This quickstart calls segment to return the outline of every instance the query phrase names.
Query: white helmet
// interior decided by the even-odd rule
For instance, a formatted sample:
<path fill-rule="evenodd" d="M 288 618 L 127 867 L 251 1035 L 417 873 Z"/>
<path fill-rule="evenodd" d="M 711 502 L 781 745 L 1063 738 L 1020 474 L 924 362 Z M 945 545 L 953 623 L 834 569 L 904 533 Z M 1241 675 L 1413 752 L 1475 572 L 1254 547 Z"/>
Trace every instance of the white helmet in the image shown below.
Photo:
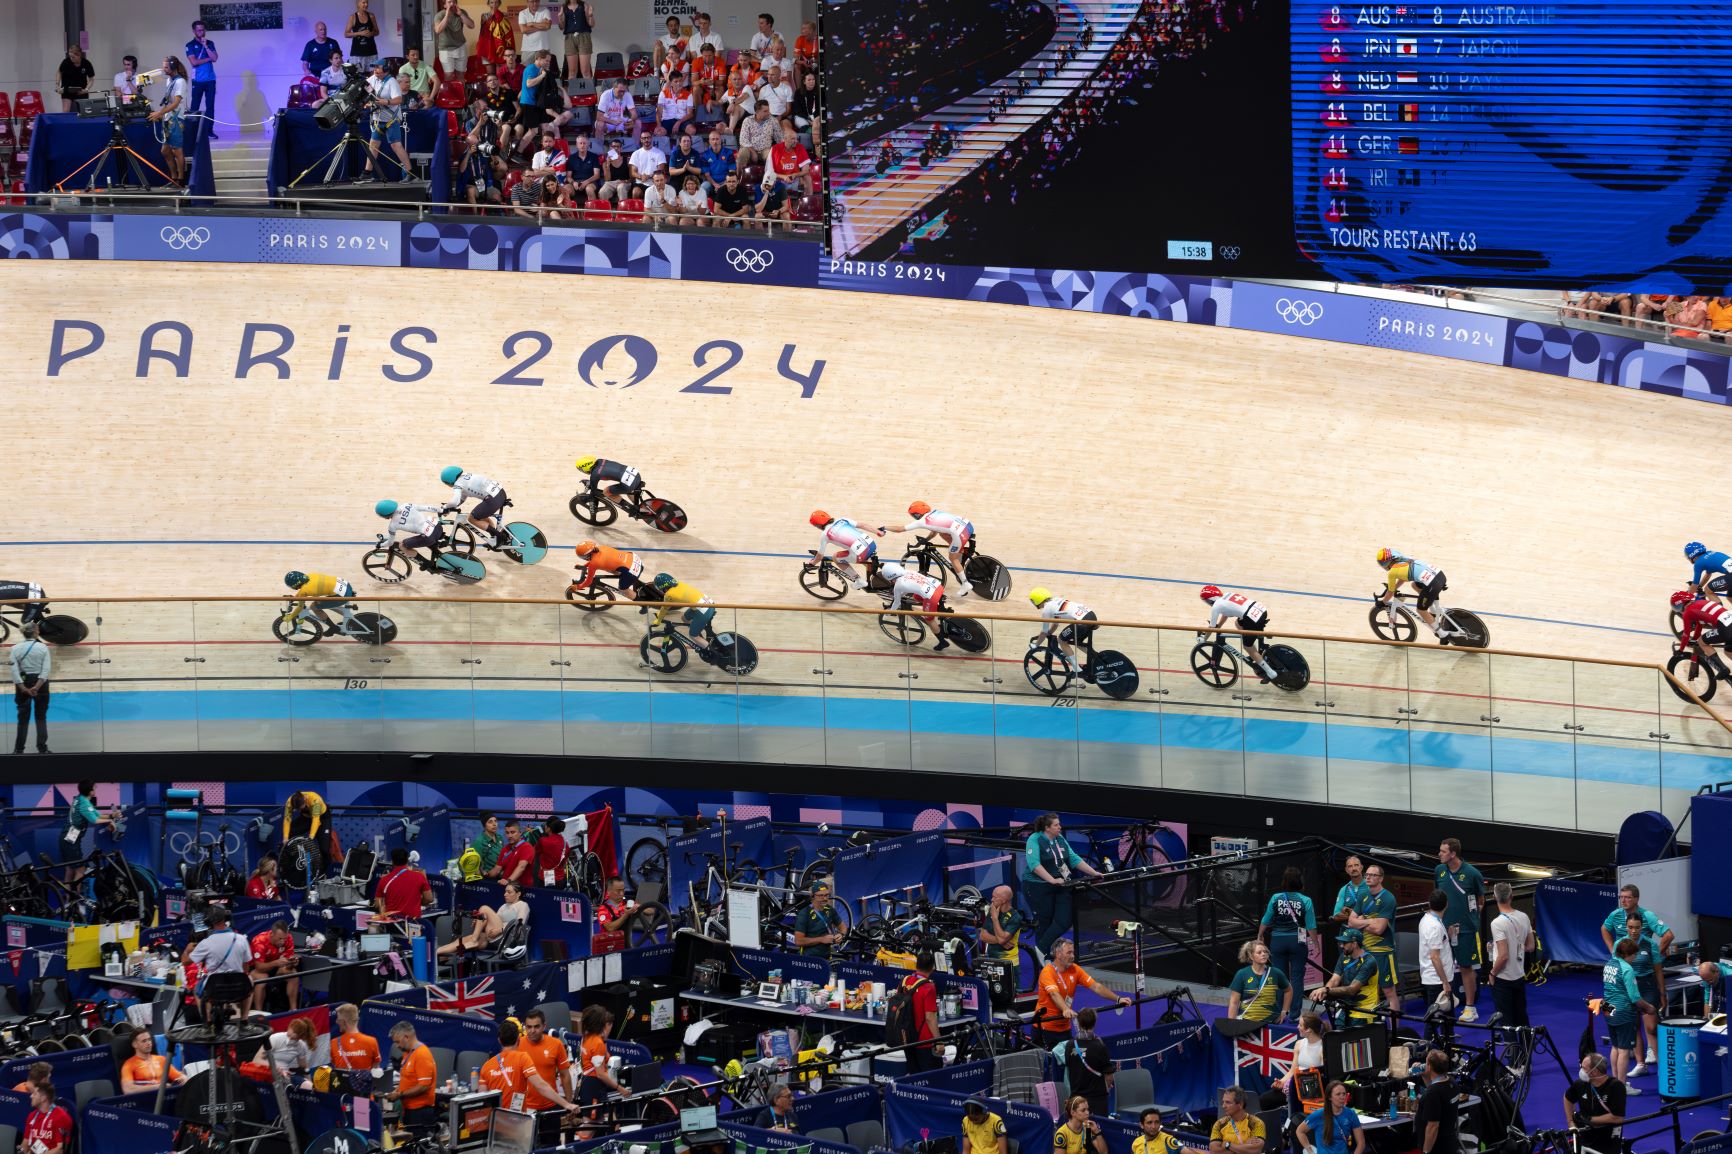
<path fill-rule="evenodd" d="M 903 565 L 894 561 L 888 561 L 881 564 L 880 573 L 883 578 L 892 582 L 903 576 L 906 571 Z"/>

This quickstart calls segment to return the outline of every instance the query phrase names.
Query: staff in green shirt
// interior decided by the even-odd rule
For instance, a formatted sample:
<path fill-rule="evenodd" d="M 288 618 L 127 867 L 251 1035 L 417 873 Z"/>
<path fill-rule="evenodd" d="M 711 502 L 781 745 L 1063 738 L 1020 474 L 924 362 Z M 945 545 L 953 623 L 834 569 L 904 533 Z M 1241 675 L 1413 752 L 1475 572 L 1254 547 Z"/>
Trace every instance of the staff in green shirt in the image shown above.
<path fill-rule="evenodd" d="M 1641 998 L 1636 972 L 1632 962 L 1639 949 L 1637 942 L 1626 937 L 1617 942 L 1612 956 L 1602 970 L 1603 1011 L 1609 1015 L 1612 1076 L 1620 1082 L 1627 1082 L 1631 1051 L 1636 1046 L 1638 1035 L 1638 1014 L 1654 1013 L 1656 1008 Z"/>
<path fill-rule="evenodd" d="M 1481 871 L 1460 857 L 1461 842 L 1449 837 L 1440 843 L 1439 862 L 1434 871 L 1435 887 L 1443 892 L 1447 900 L 1443 918 L 1454 952 L 1462 983 L 1464 1006 L 1460 1014 L 1461 1022 L 1477 1021 L 1476 1001 L 1478 969 L 1483 961 L 1481 933 L 1486 887 Z"/>
<path fill-rule="evenodd" d="M 832 895 L 828 883 L 821 883 L 813 889 L 810 904 L 796 915 L 794 923 L 794 943 L 800 954 L 828 956 L 833 945 L 843 937 L 839 916 L 832 906 Z"/>
<path fill-rule="evenodd" d="M 482 815 L 482 832 L 470 843 L 470 848 L 475 851 L 480 858 L 481 872 L 483 877 L 490 880 L 497 879 L 500 873 L 498 862 L 504 842 L 498 831 L 498 819 L 494 814 L 489 813 Z"/>

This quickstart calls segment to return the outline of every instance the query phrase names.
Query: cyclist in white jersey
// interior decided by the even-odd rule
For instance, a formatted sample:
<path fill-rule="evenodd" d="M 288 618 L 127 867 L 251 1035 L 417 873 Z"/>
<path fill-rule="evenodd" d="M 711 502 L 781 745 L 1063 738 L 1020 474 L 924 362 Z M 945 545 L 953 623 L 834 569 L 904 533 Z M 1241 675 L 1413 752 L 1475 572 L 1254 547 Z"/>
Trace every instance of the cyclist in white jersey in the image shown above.
<path fill-rule="evenodd" d="M 441 507 L 432 505 L 404 504 L 388 500 L 380 500 L 375 507 L 376 515 L 387 519 L 386 532 L 381 535 L 386 544 L 395 546 L 425 571 L 432 571 L 440 554 L 440 547 L 445 541 L 444 531 L 440 523 Z M 429 551 L 428 557 L 423 558 L 414 550 L 425 546 Z M 402 542 L 395 541 L 399 533 L 408 534 Z"/>
<path fill-rule="evenodd" d="M 822 510 L 814 510 L 808 521 L 823 532 L 817 551 L 818 557 L 830 557 L 856 590 L 864 587 L 877 565 L 875 536 L 880 538 L 887 532 L 883 526 L 874 530 L 863 528 L 849 520 L 834 518 Z M 865 576 L 857 575 L 849 562 L 862 564 L 867 572 Z"/>
<path fill-rule="evenodd" d="M 1092 636 L 1097 626 L 1092 623 L 1097 619 L 1094 611 L 1081 603 L 1069 598 L 1056 597 L 1046 589 L 1037 587 L 1029 592 L 1030 601 L 1038 608 L 1045 623 L 1040 633 L 1030 640 L 1037 641 L 1052 635 L 1057 629 L 1057 641 L 1066 660 L 1075 668 L 1082 668 L 1076 657 L 1076 647 L 1080 647 L 1090 660 L 1093 655 Z"/>
<path fill-rule="evenodd" d="M 499 482 L 455 466 L 447 466 L 440 474 L 441 483 L 452 487 L 451 495 L 441 512 L 454 512 L 460 509 L 467 500 L 475 500 L 477 504 L 469 513 L 467 518 L 471 526 L 484 534 L 483 541 L 490 549 L 498 546 L 499 514 L 507 504 L 507 494 Z"/>
<path fill-rule="evenodd" d="M 914 608 L 903 603 L 910 598 L 929 611 L 920 616 L 936 637 L 935 651 L 942 651 L 950 647 L 950 643 L 941 633 L 933 615 L 939 610 L 945 593 L 945 585 L 934 577 L 908 569 L 898 562 L 886 561 L 879 567 L 879 574 L 884 580 L 892 582 L 888 605 L 893 609 Z"/>
<path fill-rule="evenodd" d="M 1265 637 L 1251 635 L 1261 633 L 1266 629 L 1269 619 L 1268 609 L 1259 602 L 1240 592 L 1225 593 L 1217 585 L 1207 585 L 1200 590 L 1200 598 L 1210 606 L 1209 628 L 1235 627 L 1245 633 L 1244 644 L 1258 661 L 1264 658 L 1268 643 Z"/>
<path fill-rule="evenodd" d="M 972 591 L 963 571 L 974 534 L 973 524 L 958 515 L 934 510 L 927 502 L 916 500 L 909 505 L 908 512 L 913 520 L 900 531 L 907 533 L 925 532 L 941 537 L 946 541 L 948 548 L 947 565 L 958 581 L 958 598 L 969 596 Z"/>

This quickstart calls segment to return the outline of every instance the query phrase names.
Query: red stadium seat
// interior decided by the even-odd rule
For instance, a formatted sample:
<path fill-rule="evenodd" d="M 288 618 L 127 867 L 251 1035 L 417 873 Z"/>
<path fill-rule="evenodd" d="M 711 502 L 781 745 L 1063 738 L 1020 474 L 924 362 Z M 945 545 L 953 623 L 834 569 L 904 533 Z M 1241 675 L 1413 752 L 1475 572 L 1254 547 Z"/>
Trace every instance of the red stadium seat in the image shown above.
<path fill-rule="evenodd" d="M 34 127 L 34 118 L 19 121 L 18 147 L 22 150 L 28 150 L 32 139 Z"/>
<path fill-rule="evenodd" d="M 589 198 L 583 206 L 582 219 L 605 220 L 611 219 L 612 213 L 610 201 L 602 198 Z"/>
<path fill-rule="evenodd" d="M 502 202 L 509 204 L 512 193 L 521 182 L 523 177 L 523 170 L 513 169 L 508 174 L 501 190 L 501 198 Z"/>
<path fill-rule="evenodd" d="M 11 101 L 5 92 L 0 91 L 0 121 L 8 121 L 13 117 Z"/>
<path fill-rule="evenodd" d="M 10 181 L 8 186 L 12 195 L 8 199 L 9 204 L 17 206 L 25 206 L 28 202 L 27 188 L 25 181 L 21 179 Z"/>
<path fill-rule="evenodd" d="M 291 86 L 286 108 L 301 109 L 314 107 L 319 101 L 321 87 L 316 81 L 304 79 Z"/>
<path fill-rule="evenodd" d="M 467 60 L 464 77 L 466 81 L 473 83 L 480 83 L 484 81 L 486 72 L 485 61 L 478 55 L 470 55 Z"/>
<path fill-rule="evenodd" d="M 466 95 L 464 81 L 451 79 L 441 83 L 435 93 L 434 103 L 436 107 L 449 110 L 466 108 Z"/>
<path fill-rule="evenodd" d="M 813 195 L 801 198 L 795 206 L 793 214 L 795 220 L 809 222 L 818 222 L 823 220 L 823 199 L 819 196 Z"/>
<path fill-rule="evenodd" d="M 623 198 L 619 204 L 619 211 L 617 219 L 628 222 L 641 221 L 644 214 L 645 204 L 641 198 Z"/>
<path fill-rule="evenodd" d="M 21 120 L 29 120 L 44 112 L 45 108 L 40 92 L 33 90 L 22 90 L 17 93 L 15 105 L 17 117 Z"/>
<path fill-rule="evenodd" d="M 625 75 L 625 59 L 619 52 L 604 52 L 595 54 L 594 61 L 594 76 L 597 81 L 613 79 Z"/>

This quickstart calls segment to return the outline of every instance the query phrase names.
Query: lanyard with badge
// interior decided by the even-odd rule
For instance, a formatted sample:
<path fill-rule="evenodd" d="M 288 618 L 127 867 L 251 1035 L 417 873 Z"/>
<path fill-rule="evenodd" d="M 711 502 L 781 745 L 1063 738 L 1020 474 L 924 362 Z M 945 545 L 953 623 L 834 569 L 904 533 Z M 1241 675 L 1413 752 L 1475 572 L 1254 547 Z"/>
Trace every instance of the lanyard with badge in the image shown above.
<path fill-rule="evenodd" d="M 1465 898 L 1467 909 L 1470 915 L 1477 913 L 1477 901 L 1475 896 L 1467 894 L 1454 873 L 1446 868 L 1444 874 L 1458 894 Z M 1460 925 L 1452 923 L 1448 927 L 1448 936 L 1452 945 L 1457 944 Z"/>

